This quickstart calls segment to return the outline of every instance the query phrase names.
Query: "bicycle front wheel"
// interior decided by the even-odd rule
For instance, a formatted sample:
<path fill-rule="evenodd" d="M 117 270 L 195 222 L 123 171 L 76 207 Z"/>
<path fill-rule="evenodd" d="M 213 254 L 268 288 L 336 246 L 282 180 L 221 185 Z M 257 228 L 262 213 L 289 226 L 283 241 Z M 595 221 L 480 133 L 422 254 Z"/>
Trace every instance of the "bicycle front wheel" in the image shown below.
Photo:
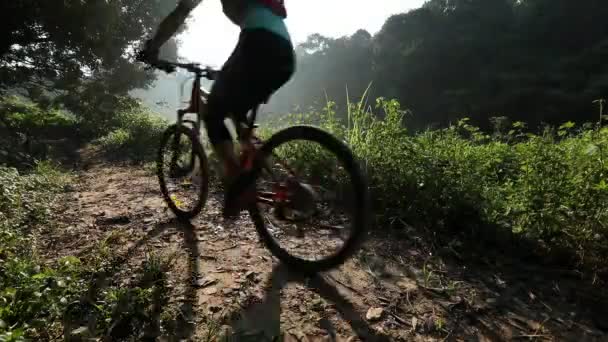
<path fill-rule="evenodd" d="M 356 252 L 366 233 L 370 214 L 367 183 L 359 164 L 348 146 L 330 134 L 316 127 L 310 126 L 293 126 L 276 133 L 261 147 L 257 159 L 260 170 L 256 175 L 256 184 L 258 195 L 258 201 L 248 209 L 262 241 L 274 255 L 291 267 L 305 273 L 314 273 L 329 270 L 340 265 Z"/>
<path fill-rule="evenodd" d="M 198 215 L 206 203 L 209 187 L 209 173 L 207 157 L 196 133 L 193 129 L 180 125 L 172 125 L 165 132 L 162 138 L 157 158 L 157 173 L 163 198 L 173 213 L 180 219 L 190 219 Z"/>

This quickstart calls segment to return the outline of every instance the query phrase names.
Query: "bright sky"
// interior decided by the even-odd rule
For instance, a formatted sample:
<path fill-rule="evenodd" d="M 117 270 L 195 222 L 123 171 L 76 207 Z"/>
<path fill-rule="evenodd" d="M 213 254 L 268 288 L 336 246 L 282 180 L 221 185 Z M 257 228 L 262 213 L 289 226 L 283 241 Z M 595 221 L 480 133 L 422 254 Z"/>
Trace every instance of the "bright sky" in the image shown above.
<path fill-rule="evenodd" d="M 426 0 L 285 0 L 289 14 L 286 22 L 292 38 L 296 44 L 303 42 L 310 34 L 317 33 L 331 37 L 337 37 L 353 34 L 357 30 L 363 28 L 374 34 L 379 31 L 387 18 L 391 15 L 404 12 L 421 6 Z M 182 43 L 179 54 L 189 60 L 218 67 L 223 64 L 236 44 L 239 32 L 239 28 L 230 22 L 223 14 L 219 0 L 205 0 L 194 10 L 189 25 L 189 30 L 180 36 Z"/>

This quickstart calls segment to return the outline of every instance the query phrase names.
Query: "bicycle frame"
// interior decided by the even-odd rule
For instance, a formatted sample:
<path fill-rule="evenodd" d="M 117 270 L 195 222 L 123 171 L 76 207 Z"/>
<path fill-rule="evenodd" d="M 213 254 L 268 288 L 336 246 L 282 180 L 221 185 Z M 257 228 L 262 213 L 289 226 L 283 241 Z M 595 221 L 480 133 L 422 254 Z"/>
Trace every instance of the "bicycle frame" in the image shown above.
<path fill-rule="evenodd" d="M 200 73 L 195 73 L 195 76 L 191 91 L 188 107 L 177 110 L 177 124 L 189 123 L 193 125 L 197 134 L 200 134 L 201 123 L 207 112 L 207 100 L 210 92 L 203 88 L 201 84 L 201 78 L 204 76 Z M 253 146 L 253 140 L 261 140 L 252 133 L 256 126 L 255 121 L 259 107 L 257 104 L 252 110 L 251 116 L 244 122 L 238 122 L 232 118 L 237 130 L 237 135 L 241 143 L 251 143 Z M 196 121 L 190 120 L 184 120 L 184 116 L 188 114 L 196 114 L 197 117 Z"/>
<path fill-rule="evenodd" d="M 177 110 L 177 124 L 180 125 L 187 123 L 192 124 L 197 136 L 200 136 L 201 122 L 207 113 L 207 100 L 210 92 L 203 88 L 201 84 L 202 72 L 197 71 L 192 85 L 191 93 L 188 107 Z M 246 170 L 252 169 L 258 148 L 255 143 L 261 143 L 263 140 L 256 136 L 254 131 L 257 126 L 255 124 L 256 117 L 261 104 L 257 104 L 251 111 L 251 115 L 243 122 L 239 122 L 233 118 L 231 118 L 236 127 L 237 135 L 241 145 L 241 152 L 240 158 L 241 166 Z M 286 184 L 278 181 L 276 176 L 270 167 L 266 165 L 262 168 L 266 169 L 275 183 L 271 192 L 257 192 L 257 202 L 273 205 L 289 204 L 288 188 Z M 277 162 L 282 165 L 292 177 L 296 176 L 292 169 L 280 160 Z M 196 114 L 196 121 L 183 118 L 189 114 Z M 176 145 L 177 141 L 178 137 L 176 137 Z"/>

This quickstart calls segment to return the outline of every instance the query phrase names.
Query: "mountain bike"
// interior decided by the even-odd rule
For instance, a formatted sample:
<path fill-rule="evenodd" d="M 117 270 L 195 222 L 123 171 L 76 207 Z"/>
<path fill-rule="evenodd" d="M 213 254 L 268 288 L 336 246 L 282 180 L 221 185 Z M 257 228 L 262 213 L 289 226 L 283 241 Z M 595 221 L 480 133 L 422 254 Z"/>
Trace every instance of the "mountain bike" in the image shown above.
<path fill-rule="evenodd" d="M 263 244 L 279 259 L 290 266 L 304 272 L 319 272 L 339 266 L 358 249 L 365 235 L 369 219 L 369 207 L 367 182 L 358 162 L 347 145 L 329 133 L 317 127 L 306 125 L 295 125 L 279 130 L 264 141 L 255 133 L 258 126 L 255 122 L 261 103 L 253 107 L 245 119 L 240 122 L 230 117 L 236 129 L 242 173 L 225 193 L 230 196 L 238 196 L 246 189 L 255 187 L 255 200 L 251 200 L 245 207 Z M 203 147 L 204 140 L 201 134 L 201 124 L 206 113 L 209 92 L 200 86 L 202 77 L 214 80 L 218 73 L 210 68 L 204 68 L 196 63 L 177 63 L 166 61 L 157 61 L 151 65 L 170 74 L 180 68 L 194 75 L 188 108 L 177 110 L 177 122 L 169 127 L 162 137 L 157 160 L 157 172 L 162 195 L 169 208 L 180 219 L 192 219 L 200 213 L 208 198 L 211 177 L 208 148 Z M 327 256 L 309 258 L 308 254 L 315 253 L 324 248 L 332 250 Z"/>

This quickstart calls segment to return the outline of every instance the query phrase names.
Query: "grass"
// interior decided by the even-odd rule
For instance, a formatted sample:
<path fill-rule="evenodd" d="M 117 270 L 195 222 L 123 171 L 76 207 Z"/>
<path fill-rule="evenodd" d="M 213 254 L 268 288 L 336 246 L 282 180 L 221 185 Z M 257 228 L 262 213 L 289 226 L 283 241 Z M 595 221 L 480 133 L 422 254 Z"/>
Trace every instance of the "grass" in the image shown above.
<path fill-rule="evenodd" d="M 17 341 L 27 337 L 32 338 L 49 339 L 49 335 L 57 332 L 59 328 L 57 324 L 66 305 L 77 295 L 78 289 L 82 284 L 80 277 L 79 259 L 72 257 L 62 258 L 53 265 L 47 265 L 39 258 L 34 240 L 39 230 L 52 229 L 50 205 L 69 180 L 69 175 L 64 174 L 50 163 L 38 162 L 32 172 L 23 175 L 13 168 L 0 167 L 0 340 Z"/>
<path fill-rule="evenodd" d="M 401 222 L 439 232 L 472 235 L 478 245 L 495 244 L 512 247 L 520 241 L 532 241 L 540 252 L 562 257 L 559 262 L 588 266 L 597 271 L 601 270 L 608 256 L 608 248 L 604 241 L 608 233 L 608 166 L 606 162 L 608 146 L 608 128 L 590 124 L 579 127 L 570 122 L 558 127 L 547 127 L 537 134 L 527 131 L 524 122 L 509 123 L 503 117 L 494 133 L 486 133 L 471 125 L 466 118 L 444 129 L 431 129 L 419 132 L 409 132 L 405 127 L 408 113 L 394 100 L 378 99 L 374 108 L 358 103 L 350 104 L 347 118 L 337 118 L 332 102 L 322 112 L 294 114 L 273 122 L 274 129 L 298 123 L 312 123 L 318 125 L 346 142 L 360 159 L 369 177 L 377 230 L 397 225 Z M 282 154 L 296 163 L 304 161 L 310 173 L 330 162 L 318 150 L 301 148 L 295 145 Z M 265 136 L 273 130 L 265 130 Z"/>
<path fill-rule="evenodd" d="M 52 211 L 53 205 L 71 179 L 71 175 L 63 172 L 52 163 L 38 162 L 32 171 L 25 173 L 12 168 L 0 167 L 0 341 L 22 341 L 27 340 L 46 341 L 60 339 L 64 336 L 77 335 L 83 338 L 108 335 L 117 338 L 127 336 L 138 338 L 157 333 L 162 329 L 165 334 L 177 318 L 168 305 L 167 273 L 175 256 L 147 253 L 140 269 L 131 271 L 139 276 L 126 286 L 113 281 L 109 282 L 108 287 L 98 289 L 91 298 L 88 293 L 98 276 L 111 277 L 123 263 L 116 265 L 118 256 L 114 251 L 126 237 L 124 231 L 114 230 L 109 232 L 86 257 L 66 256 L 54 261 L 44 259 L 38 252 L 37 242 L 56 227 Z M 88 303 L 81 300 L 85 297 L 91 299 Z"/>

